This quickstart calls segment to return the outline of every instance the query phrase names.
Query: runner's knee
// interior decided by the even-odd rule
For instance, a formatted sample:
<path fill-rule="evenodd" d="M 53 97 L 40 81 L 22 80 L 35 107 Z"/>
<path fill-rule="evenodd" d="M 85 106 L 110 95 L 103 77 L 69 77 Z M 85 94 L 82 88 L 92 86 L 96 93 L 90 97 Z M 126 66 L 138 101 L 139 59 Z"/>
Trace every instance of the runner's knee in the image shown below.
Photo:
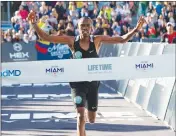
<path fill-rule="evenodd" d="M 95 123 L 96 116 L 96 112 L 89 111 L 88 113 L 88 117 L 89 123 L 93 123 L 91 124 Z"/>

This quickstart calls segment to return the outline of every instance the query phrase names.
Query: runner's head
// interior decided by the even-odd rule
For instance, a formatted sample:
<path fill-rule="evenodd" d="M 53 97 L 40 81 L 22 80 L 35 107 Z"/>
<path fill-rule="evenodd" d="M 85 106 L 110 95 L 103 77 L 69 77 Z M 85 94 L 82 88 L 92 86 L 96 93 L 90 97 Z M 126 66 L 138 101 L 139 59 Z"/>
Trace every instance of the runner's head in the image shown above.
<path fill-rule="evenodd" d="M 91 34 L 90 33 L 92 25 L 92 21 L 91 18 L 87 17 L 83 17 L 79 20 L 78 25 L 80 35 L 84 35 L 82 36 L 87 37 Z"/>

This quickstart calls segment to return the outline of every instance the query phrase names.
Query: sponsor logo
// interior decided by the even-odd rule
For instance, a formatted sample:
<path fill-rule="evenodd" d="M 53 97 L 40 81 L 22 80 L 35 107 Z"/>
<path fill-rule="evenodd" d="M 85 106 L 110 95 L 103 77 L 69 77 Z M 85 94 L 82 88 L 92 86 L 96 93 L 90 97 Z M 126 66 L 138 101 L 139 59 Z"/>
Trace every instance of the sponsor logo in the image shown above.
<path fill-rule="evenodd" d="M 98 107 L 92 107 L 92 109 L 96 109 Z"/>
<path fill-rule="evenodd" d="M 64 68 L 63 67 L 53 66 L 49 68 L 46 68 L 45 70 L 46 74 L 48 74 L 56 76 L 64 73 Z"/>
<path fill-rule="evenodd" d="M 88 65 L 88 73 L 108 73 L 112 72 L 112 64 L 100 64 L 96 65 Z"/>
<path fill-rule="evenodd" d="M 19 43 L 15 43 L 14 45 L 13 43 L 13 48 L 15 52 L 16 53 L 9 53 L 10 58 L 14 60 L 28 60 L 29 56 L 29 52 L 22 52 L 22 45 Z"/>
<path fill-rule="evenodd" d="M 53 46 L 48 48 L 48 51 L 52 57 L 58 56 L 57 57 L 59 58 L 63 58 L 63 55 L 68 54 L 69 54 L 69 50 L 68 46 L 64 45 L 61 46 L 61 44 L 54 44 Z"/>
<path fill-rule="evenodd" d="M 20 76 L 21 75 L 21 71 L 19 70 L 5 70 L 1 72 L 0 73 L 0 77 L 13 77 Z"/>
<path fill-rule="evenodd" d="M 93 50 L 91 51 L 88 52 L 91 53 L 95 51 Z"/>
<path fill-rule="evenodd" d="M 13 46 L 14 50 L 18 52 L 22 51 L 22 45 L 18 43 L 17 43 L 13 44 Z"/>
<path fill-rule="evenodd" d="M 153 69 L 154 68 L 154 64 L 152 63 L 150 63 L 146 61 L 142 61 L 141 63 L 137 64 L 135 64 L 135 68 L 138 70 L 142 70 L 147 71 L 145 70 Z"/>
<path fill-rule="evenodd" d="M 77 51 L 73 54 L 75 54 L 75 59 L 81 59 L 82 57 L 82 53 L 79 51 Z"/>
<path fill-rule="evenodd" d="M 80 104 L 82 101 L 82 97 L 81 96 L 77 96 L 74 98 L 74 102 L 77 104 Z"/>

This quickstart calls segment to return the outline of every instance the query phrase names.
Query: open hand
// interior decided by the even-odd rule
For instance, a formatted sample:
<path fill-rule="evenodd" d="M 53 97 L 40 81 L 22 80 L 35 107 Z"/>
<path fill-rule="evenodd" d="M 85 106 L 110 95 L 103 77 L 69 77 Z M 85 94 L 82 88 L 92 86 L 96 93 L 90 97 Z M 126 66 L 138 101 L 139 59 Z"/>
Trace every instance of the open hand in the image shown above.
<path fill-rule="evenodd" d="M 36 13 L 33 11 L 32 10 L 29 14 L 27 20 L 28 18 L 29 23 L 33 23 L 31 24 L 36 23 Z"/>
<path fill-rule="evenodd" d="M 144 17 L 145 16 L 141 16 L 138 21 L 136 27 L 137 31 L 139 31 L 142 27 L 145 22 L 146 24 L 146 21 Z"/>

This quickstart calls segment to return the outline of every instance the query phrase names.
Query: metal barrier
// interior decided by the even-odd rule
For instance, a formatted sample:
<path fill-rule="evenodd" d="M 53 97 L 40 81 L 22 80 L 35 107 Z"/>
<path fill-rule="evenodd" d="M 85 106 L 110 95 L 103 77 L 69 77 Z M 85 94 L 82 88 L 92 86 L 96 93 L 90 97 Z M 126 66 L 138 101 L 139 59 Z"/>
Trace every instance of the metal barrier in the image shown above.
<path fill-rule="evenodd" d="M 123 44 L 123 46 L 121 48 L 120 53 L 118 57 L 123 57 L 128 56 L 129 52 L 130 52 L 130 48 L 132 44 L 133 43 L 127 43 Z M 120 91 L 123 96 L 124 96 L 127 84 L 128 84 L 129 80 L 128 79 L 126 80 L 121 80 L 117 81 L 118 85 L 117 91 L 118 89 L 119 93 Z"/>
<path fill-rule="evenodd" d="M 142 79 L 133 79 L 129 80 L 129 83 L 127 87 L 125 97 L 129 98 L 131 101 L 135 102 L 136 100 L 137 95 L 138 93 L 139 87 L 142 81 Z M 137 56 L 148 56 L 152 47 L 152 44 L 146 43 L 141 43 L 137 53 Z"/>
<path fill-rule="evenodd" d="M 149 113 L 166 122 L 175 130 L 175 121 L 174 123 L 175 117 L 175 87 L 173 90 L 173 88 L 175 81 L 175 77 L 173 78 L 157 78 L 137 79 L 117 80 L 117 88 L 116 86 L 112 86 L 110 87 L 114 89 L 119 93 L 120 93 L 127 98 L 132 102 L 140 106 Z M 129 56 L 136 56 L 141 55 L 139 56 L 148 55 L 154 55 L 171 54 L 175 54 L 175 50 L 176 46 L 175 44 L 159 43 L 127 43 L 122 46 L 120 45 L 116 45 L 119 47 L 120 51 L 117 52 L 121 52 L 116 56 L 120 57 Z M 108 83 L 107 85 L 108 87 L 112 84 Z M 164 66 L 164 61 L 163 64 Z"/>
<path fill-rule="evenodd" d="M 174 78 L 163 78 L 157 79 L 151 93 L 148 105 L 147 110 L 148 111 L 153 114 L 157 116 L 159 119 L 164 120 L 164 117 L 167 109 L 167 105 L 168 105 L 172 90 L 174 85 L 175 80 L 175 76 Z"/>
<path fill-rule="evenodd" d="M 164 119 L 168 125 L 170 125 L 175 131 L 176 129 L 175 121 L 176 117 L 175 119 L 176 112 L 176 108 L 175 104 L 176 98 L 175 99 L 176 95 L 176 83 L 175 83 L 172 93 L 170 99 L 167 109 L 166 116 L 165 114 L 165 119 Z"/>
<path fill-rule="evenodd" d="M 136 103 L 140 105 L 142 107 L 144 108 L 142 109 L 147 109 L 148 102 L 153 88 L 155 83 L 156 79 L 140 79 L 144 81 L 140 84 L 138 94 L 136 99 Z M 164 44 L 158 44 L 154 43 L 152 46 L 151 50 L 150 51 L 150 55 L 161 55 L 163 51 L 164 47 Z"/>

